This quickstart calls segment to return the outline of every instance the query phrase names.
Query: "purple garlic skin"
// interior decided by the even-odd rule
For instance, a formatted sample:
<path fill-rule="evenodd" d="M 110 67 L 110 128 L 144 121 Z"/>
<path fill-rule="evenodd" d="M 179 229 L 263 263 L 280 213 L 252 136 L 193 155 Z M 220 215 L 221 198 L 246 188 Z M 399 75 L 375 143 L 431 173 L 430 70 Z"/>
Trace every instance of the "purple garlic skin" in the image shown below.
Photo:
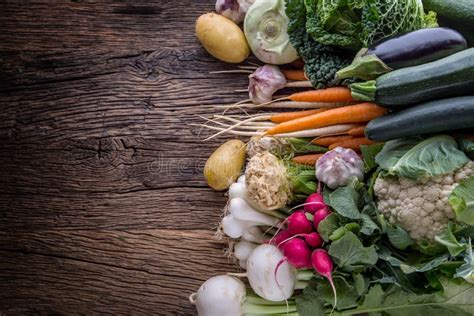
<path fill-rule="evenodd" d="M 265 65 L 256 69 L 254 73 L 249 76 L 249 88 L 248 86 L 250 100 L 255 104 L 260 104 L 270 102 L 274 93 L 279 90 L 286 86 L 286 78 L 277 66 L 269 65 Z"/>
<path fill-rule="evenodd" d="M 337 147 L 332 150 L 324 154 L 316 163 L 316 176 L 318 180 L 326 184 L 329 188 L 334 189 L 348 184 L 350 177 L 356 176 L 361 182 L 364 177 L 364 163 L 363 161 L 354 150 L 340 147 Z"/>
<path fill-rule="evenodd" d="M 215 6 L 216 12 L 230 19 L 238 24 L 244 21 L 245 15 L 247 11 L 251 5 L 255 0 L 217 0 Z"/>

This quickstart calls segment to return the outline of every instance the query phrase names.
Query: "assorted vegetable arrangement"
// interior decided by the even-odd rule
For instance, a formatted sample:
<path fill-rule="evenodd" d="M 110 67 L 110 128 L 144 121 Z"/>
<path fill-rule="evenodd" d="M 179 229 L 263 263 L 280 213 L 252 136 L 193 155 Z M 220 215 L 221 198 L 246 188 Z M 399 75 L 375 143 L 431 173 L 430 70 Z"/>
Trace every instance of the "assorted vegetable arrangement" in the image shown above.
<path fill-rule="evenodd" d="M 213 132 L 206 141 L 226 134 L 251 138 L 246 140 L 228 140 L 209 157 L 204 169 L 205 181 L 215 190 L 228 190 L 228 202 L 224 209 L 217 236 L 228 239 L 230 255 L 244 272 L 212 277 L 189 297 L 200 315 L 374 315 L 442 315 L 465 316 L 474 315 L 474 261 L 472 240 L 474 235 L 474 50 L 472 40 L 474 5 L 471 0 L 456 1 L 418 0 L 285 0 L 218 0 L 215 13 L 207 13 L 197 19 L 196 33 L 204 48 L 215 57 L 228 63 L 242 63 L 252 53 L 261 63 L 249 62 L 235 70 L 215 72 L 249 74 L 249 87 L 235 91 L 248 93 L 248 98 L 234 104 L 217 106 L 221 110 L 198 127 Z"/>

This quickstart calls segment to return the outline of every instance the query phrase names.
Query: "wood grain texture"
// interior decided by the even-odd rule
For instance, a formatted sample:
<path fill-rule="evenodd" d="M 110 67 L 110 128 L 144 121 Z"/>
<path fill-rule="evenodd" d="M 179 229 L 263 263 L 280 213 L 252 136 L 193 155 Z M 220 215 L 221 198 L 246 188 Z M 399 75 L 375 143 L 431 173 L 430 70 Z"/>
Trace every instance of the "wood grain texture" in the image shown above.
<path fill-rule="evenodd" d="M 226 197 L 207 188 L 202 177 L 202 169 L 208 156 L 224 139 L 203 144 L 199 129 L 188 124 L 202 121 L 198 116 L 215 113 L 214 105 L 232 103 L 246 97 L 233 91 L 246 87 L 247 77 L 238 75 L 209 75 L 209 71 L 236 68 L 216 61 L 201 48 L 194 35 L 194 23 L 197 16 L 213 9 L 214 1 L 174 1 L 116 3 L 42 2 L 27 3 L 1 1 L 0 6 L 0 189 L 0 315 L 36 314 L 115 314 L 190 315 L 196 313 L 186 297 L 205 280 L 214 275 L 239 269 L 223 255 L 227 243 L 212 239 Z"/>

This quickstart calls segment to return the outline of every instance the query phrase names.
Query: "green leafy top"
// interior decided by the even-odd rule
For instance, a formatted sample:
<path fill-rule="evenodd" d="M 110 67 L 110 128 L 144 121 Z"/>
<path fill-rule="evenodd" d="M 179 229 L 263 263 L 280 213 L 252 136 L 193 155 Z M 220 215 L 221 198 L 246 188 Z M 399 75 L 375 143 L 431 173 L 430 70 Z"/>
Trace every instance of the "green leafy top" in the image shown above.
<path fill-rule="evenodd" d="M 431 12 L 426 16 L 420 0 L 305 0 L 306 8 L 308 13 L 306 26 L 307 30 L 316 41 L 325 45 L 333 45 L 353 50 L 358 50 L 363 46 L 367 48 L 380 39 L 422 28 L 437 26 L 436 14 Z"/>
<path fill-rule="evenodd" d="M 446 135 L 439 135 L 423 140 L 419 137 L 393 140 L 386 142 L 382 150 L 376 157 L 376 161 L 381 168 L 390 174 L 415 180 L 423 178 L 427 178 L 450 173 L 459 168 L 470 160 L 458 147 L 454 138 Z"/>
<path fill-rule="evenodd" d="M 286 0 L 286 13 L 289 18 L 288 31 L 291 43 L 305 63 L 304 70 L 314 88 L 322 88 L 334 86 L 340 84 L 349 84 L 348 80 L 341 83 L 336 80 L 335 76 L 336 72 L 350 64 L 353 56 L 336 48 L 324 45 L 314 40 L 306 31 L 306 9 L 304 0 Z"/>

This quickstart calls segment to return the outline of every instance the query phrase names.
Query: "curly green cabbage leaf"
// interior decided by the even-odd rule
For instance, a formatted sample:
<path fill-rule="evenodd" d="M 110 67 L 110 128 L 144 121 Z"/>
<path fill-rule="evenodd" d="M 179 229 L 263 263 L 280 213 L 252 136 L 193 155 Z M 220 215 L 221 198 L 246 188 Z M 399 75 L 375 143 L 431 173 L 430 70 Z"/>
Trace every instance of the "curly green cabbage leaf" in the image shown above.
<path fill-rule="evenodd" d="M 327 45 L 335 45 L 346 49 L 357 50 L 363 46 L 368 47 L 381 39 L 422 28 L 437 26 L 436 14 L 432 12 L 425 14 L 421 0 L 305 0 L 307 15 L 306 29 L 317 42 Z"/>
<path fill-rule="evenodd" d="M 382 169 L 388 172 L 389 174 L 416 180 L 422 178 L 427 178 L 450 173 L 459 168 L 469 161 L 469 158 L 459 149 L 455 139 L 447 135 L 439 135 L 423 140 L 419 137 L 403 139 L 399 139 L 386 142 L 382 150 L 376 157 L 376 161 Z"/>
<path fill-rule="evenodd" d="M 350 82 L 348 81 L 339 82 L 335 77 L 336 72 L 350 64 L 353 56 L 335 48 L 323 45 L 315 41 L 307 32 L 305 27 L 306 23 L 306 10 L 304 0 L 286 0 L 286 13 L 289 18 L 288 31 L 291 43 L 305 63 L 304 69 L 307 76 L 314 87 L 319 89 L 339 85 L 339 84 L 346 85 Z"/>

